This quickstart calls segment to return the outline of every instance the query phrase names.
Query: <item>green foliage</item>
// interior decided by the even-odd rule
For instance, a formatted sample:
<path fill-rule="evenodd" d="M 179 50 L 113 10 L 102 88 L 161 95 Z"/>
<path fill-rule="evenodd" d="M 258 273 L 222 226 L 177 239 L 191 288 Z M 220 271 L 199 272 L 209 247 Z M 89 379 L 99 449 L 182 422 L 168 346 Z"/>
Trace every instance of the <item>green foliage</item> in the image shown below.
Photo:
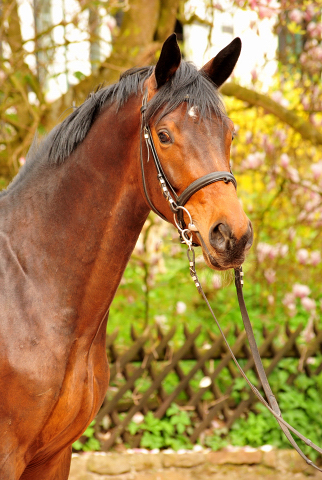
<path fill-rule="evenodd" d="M 316 444 L 321 444 L 322 438 L 322 417 L 317 415 L 317 410 L 322 397 L 322 373 L 315 376 L 309 377 L 303 373 L 297 376 L 293 385 L 288 384 L 288 379 L 296 370 L 296 359 L 288 358 L 282 360 L 270 377 L 271 386 L 278 399 L 284 419 Z M 259 447 L 264 444 L 269 444 L 279 448 L 291 448 L 290 444 L 279 427 L 276 420 L 262 404 L 258 403 L 255 411 L 250 411 L 245 417 L 238 420 L 234 423 L 229 431 L 225 428 L 214 429 L 211 434 L 206 435 L 203 440 L 204 445 L 214 450 L 221 449 L 227 445 Z M 141 424 L 131 422 L 127 428 L 131 435 L 142 434 L 140 446 L 149 449 L 160 448 L 172 448 L 176 450 L 183 448 L 192 448 L 185 433 L 191 434 L 193 430 L 194 420 L 191 412 L 182 411 L 176 404 L 172 404 L 162 419 L 156 419 L 152 412 L 148 413 Z M 237 404 L 249 398 L 250 391 L 244 379 L 235 379 L 232 396 Z M 314 461 L 319 454 L 299 440 L 300 447 Z M 252 383 L 257 384 L 254 372 L 248 372 Z"/>
<path fill-rule="evenodd" d="M 72 446 L 74 450 L 79 451 L 96 451 L 100 450 L 100 443 L 98 439 L 94 437 L 95 431 L 94 427 L 95 423 L 94 419 L 87 428 L 81 437 L 85 437 L 85 441 L 84 442 L 79 439 L 74 442 Z"/>
<path fill-rule="evenodd" d="M 148 412 L 142 423 L 138 424 L 131 422 L 128 427 L 128 431 L 133 435 L 137 433 L 143 433 L 140 444 L 141 447 L 152 449 L 171 448 L 175 450 L 178 450 L 182 448 L 193 448 L 188 438 L 183 434 L 191 429 L 191 416 L 188 412 L 180 410 L 180 409 L 177 405 L 173 403 L 166 412 L 165 416 L 161 419 L 155 418 L 152 412 Z"/>
<path fill-rule="evenodd" d="M 294 370 L 295 362 L 291 359 L 284 359 L 281 364 L 270 377 L 271 386 L 278 399 L 284 419 L 317 445 L 321 445 L 322 437 L 322 417 L 316 414 L 322 397 L 322 373 L 312 378 L 300 373 L 292 386 L 286 382 L 290 372 Z M 213 434 L 205 438 L 205 445 L 216 450 L 228 443 L 237 446 L 246 446 L 259 447 L 264 444 L 269 444 L 279 448 L 291 448 L 290 444 L 279 427 L 277 421 L 262 404 L 256 404 L 256 412 L 252 411 L 244 418 L 238 419 L 232 426 L 229 433 L 224 429 L 215 430 Z M 244 391 L 245 383 L 244 379 L 238 379 L 234 384 L 235 400 L 240 401 L 249 397 L 249 389 Z M 319 454 L 296 438 L 303 451 L 314 461 Z"/>
<path fill-rule="evenodd" d="M 83 79 L 87 76 L 84 74 L 80 71 L 76 71 L 75 70 L 74 75 L 78 81 L 84 80 Z"/>
<path fill-rule="evenodd" d="M 215 451 L 221 449 L 225 447 L 229 444 L 229 442 L 227 438 L 227 429 L 217 429 L 212 433 L 214 434 L 206 436 L 204 442 L 205 446 L 210 448 Z"/>

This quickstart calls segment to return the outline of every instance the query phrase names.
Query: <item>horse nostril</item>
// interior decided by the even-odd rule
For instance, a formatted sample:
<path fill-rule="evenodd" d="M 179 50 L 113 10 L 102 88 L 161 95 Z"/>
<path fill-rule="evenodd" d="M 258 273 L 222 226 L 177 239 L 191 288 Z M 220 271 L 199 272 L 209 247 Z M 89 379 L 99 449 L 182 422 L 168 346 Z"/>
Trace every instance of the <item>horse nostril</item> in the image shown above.
<path fill-rule="evenodd" d="M 213 227 L 210 232 L 210 245 L 218 251 L 222 252 L 232 247 L 232 233 L 227 224 L 219 223 Z"/>

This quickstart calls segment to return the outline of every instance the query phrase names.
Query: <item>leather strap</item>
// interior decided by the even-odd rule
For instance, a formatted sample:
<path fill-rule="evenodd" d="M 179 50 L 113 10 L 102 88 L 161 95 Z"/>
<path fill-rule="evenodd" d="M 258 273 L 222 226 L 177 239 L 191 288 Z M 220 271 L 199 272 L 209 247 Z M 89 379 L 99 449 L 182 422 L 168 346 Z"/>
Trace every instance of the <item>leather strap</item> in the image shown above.
<path fill-rule="evenodd" d="M 322 449 L 304 436 L 284 420 L 282 416 L 277 402 L 273 394 L 268 381 L 259 353 L 247 311 L 244 300 L 242 290 L 242 286 L 243 282 L 241 278 L 243 274 L 241 267 L 235 270 L 235 282 L 239 304 L 246 332 L 249 342 L 255 365 L 266 396 L 269 403 L 266 401 L 258 390 L 251 382 L 239 364 L 230 346 L 218 321 L 204 292 L 198 278 L 195 268 L 194 261 L 191 261 L 188 252 L 188 256 L 190 263 L 190 273 L 200 294 L 202 295 L 217 326 L 223 338 L 229 352 L 241 375 L 250 387 L 252 391 L 258 399 L 270 412 L 277 420 L 282 430 L 294 448 L 305 461 L 310 465 L 322 472 L 322 469 L 316 465 L 304 454 L 295 441 L 290 432 L 292 432 L 308 445 L 321 454 L 322 454 Z"/>
<path fill-rule="evenodd" d="M 193 254 L 193 260 L 188 256 L 190 264 L 190 273 L 198 290 L 202 295 L 214 319 L 235 364 L 243 378 L 244 378 L 257 398 L 272 414 L 276 419 L 282 430 L 294 448 L 307 463 L 322 472 L 302 451 L 295 441 L 290 432 L 292 432 L 308 445 L 321 454 L 322 454 L 322 449 L 304 436 L 285 421 L 282 417 L 278 403 L 271 389 L 263 366 L 249 318 L 243 295 L 242 288 L 243 282 L 242 277 L 243 275 L 242 268 L 235 269 L 235 282 L 238 300 L 243 321 L 256 368 L 268 402 L 264 399 L 258 390 L 250 381 L 238 362 L 226 338 L 202 288 L 195 270 L 194 251 Z M 177 213 L 178 219 L 184 229 L 184 223 L 181 209 L 176 209 L 176 206 L 184 206 L 194 193 L 206 186 L 218 181 L 232 182 L 237 189 L 237 183 L 235 178 L 232 173 L 226 172 L 214 172 L 206 175 L 196 180 L 186 188 L 182 194 L 178 197 L 171 184 L 167 178 L 163 170 L 157 154 L 149 126 L 146 123 L 144 114 L 147 107 L 147 89 L 143 96 L 143 100 L 141 109 L 142 119 L 140 137 L 140 157 L 143 187 L 150 208 L 163 219 L 167 220 L 154 206 L 149 197 L 145 179 L 142 146 L 142 131 L 145 137 L 149 162 L 149 148 L 151 150 L 163 194 L 169 203 L 171 210 Z M 193 251 L 191 243 L 188 252 Z"/>
<path fill-rule="evenodd" d="M 267 378 L 258 349 L 251 324 L 245 303 L 242 290 L 243 281 L 242 278 L 243 273 L 241 267 L 239 269 L 235 269 L 235 283 L 239 305 L 245 329 L 256 368 L 262 385 L 270 407 L 270 409 L 261 395 L 256 395 L 260 400 L 271 412 L 275 417 L 280 427 L 287 438 L 294 448 L 307 463 L 322 472 L 322 470 L 318 467 L 310 460 L 306 456 L 297 444 L 290 432 L 291 431 L 303 441 L 315 450 L 322 454 L 322 449 L 316 445 L 310 440 L 305 437 L 285 421 L 282 417 L 278 403 L 272 391 Z"/>
<path fill-rule="evenodd" d="M 237 190 L 237 182 L 233 174 L 225 171 L 220 171 L 216 172 L 213 172 L 205 175 L 192 182 L 177 199 L 177 205 L 184 206 L 191 197 L 193 195 L 198 191 L 204 187 L 216 182 L 220 181 L 224 181 L 226 183 L 232 182 Z M 183 215 L 183 211 L 179 209 L 178 215 L 178 219 L 184 227 Z"/>
<path fill-rule="evenodd" d="M 213 172 L 205 175 L 199 178 L 189 185 L 179 197 L 178 196 L 177 203 L 179 205 L 184 206 L 189 199 L 198 191 L 204 187 L 218 181 L 223 181 L 226 183 L 232 182 L 236 189 L 237 187 L 237 182 L 233 174 L 225 171 L 220 171 L 216 172 Z"/>
<path fill-rule="evenodd" d="M 147 161 L 149 161 L 149 153 L 151 151 L 155 166 L 157 171 L 157 175 L 164 195 L 168 202 L 172 211 L 177 214 L 178 221 L 183 230 L 185 227 L 183 216 L 183 210 L 175 208 L 178 206 L 184 206 L 191 196 L 202 188 L 218 181 L 223 181 L 226 183 L 232 182 L 237 189 L 237 183 L 234 175 L 230 172 L 221 171 L 207 174 L 197 179 L 188 186 L 180 196 L 177 195 L 171 183 L 167 177 L 163 169 L 156 150 L 150 128 L 145 119 L 145 112 L 147 108 L 147 99 L 148 93 L 147 88 L 143 96 L 141 111 L 142 117 L 140 137 L 140 156 L 142 180 L 145 195 L 149 205 L 152 210 L 163 219 L 167 221 L 166 217 L 160 212 L 156 208 L 153 204 L 149 196 L 146 183 L 144 171 L 144 166 L 142 146 L 142 134 L 144 135 L 148 157 Z"/>

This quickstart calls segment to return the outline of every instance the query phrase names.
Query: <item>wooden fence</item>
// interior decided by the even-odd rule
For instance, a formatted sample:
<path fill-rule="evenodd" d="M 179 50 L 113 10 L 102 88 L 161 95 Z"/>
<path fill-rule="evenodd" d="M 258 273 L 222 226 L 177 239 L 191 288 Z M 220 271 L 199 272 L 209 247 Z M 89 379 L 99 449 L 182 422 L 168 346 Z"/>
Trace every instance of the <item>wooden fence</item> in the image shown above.
<path fill-rule="evenodd" d="M 158 325 L 153 329 L 147 329 L 140 337 L 133 327 L 131 331 L 132 345 L 126 349 L 117 346 L 117 330 L 107 337 L 107 349 L 111 372 L 109 389 L 96 421 L 97 430 L 105 416 L 109 423 L 109 432 L 102 446 L 102 450 L 108 450 L 120 438 L 124 441 L 129 441 L 129 434 L 126 429 L 135 414 L 140 412 L 144 415 L 151 409 L 156 418 L 162 418 L 171 403 L 175 402 L 184 409 L 193 410 L 198 418 L 192 432 L 189 436 L 191 443 L 195 442 L 201 433 L 208 428 L 215 418 L 223 418 L 227 429 L 242 415 L 254 407 L 257 401 L 249 389 L 245 388 L 244 398 L 237 406 L 232 396 L 235 382 L 240 376 L 222 339 L 211 332 L 201 332 L 201 326 L 190 332 L 184 327 L 184 340 L 181 346 L 175 349 L 171 347 L 176 330 L 175 326 L 165 334 Z M 303 371 L 309 376 L 318 375 L 322 369 L 322 363 L 312 366 L 312 359 L 322 352 L 322 331 L 315 326 L 315 336 L 308 345 L 303 342 L 302 325 L 292 332 L 287 324 L 284 331 L 278 326 L 270 333 L 263 327 L 262 338 L 259 348 L 268 377 L 284 358 L 290 357 L 299 359 L 297 371 L 288 375 L 287 384 L 292 385 L 297 376 Z M 240 360 L 245 370 L 254 378 L 254 364 L 244 331 L 235 330 L 232 349 L 236 357 Z M 198 338 L 201 334 L 208 339 L 201 348 L 197 347 Z M 139 439 L 132 439 L 132 446 L 138 446 Z"/>

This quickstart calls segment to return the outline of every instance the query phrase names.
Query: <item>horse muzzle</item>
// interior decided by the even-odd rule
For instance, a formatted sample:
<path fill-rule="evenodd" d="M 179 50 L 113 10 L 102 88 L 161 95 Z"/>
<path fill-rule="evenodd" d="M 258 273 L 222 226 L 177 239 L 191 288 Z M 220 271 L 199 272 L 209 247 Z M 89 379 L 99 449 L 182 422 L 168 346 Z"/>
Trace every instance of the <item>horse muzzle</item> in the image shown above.
<path fill-rule="evenodd" d="M 206 243 L 199 232 L 196 235 L 203 250 L 204 256 L 209 267 L 219 270 L 226 270 L 232 268 L 237 268 L 242 265 L 248 252 L 252 245 L 253 241 L 253 230 L 251 222 L 248 220 L 247 229 L 239 238 L 237 238 L 228 224 L 224 222 L 218 222 L 211 227 L 209 232 L 208 245 Z"/>

